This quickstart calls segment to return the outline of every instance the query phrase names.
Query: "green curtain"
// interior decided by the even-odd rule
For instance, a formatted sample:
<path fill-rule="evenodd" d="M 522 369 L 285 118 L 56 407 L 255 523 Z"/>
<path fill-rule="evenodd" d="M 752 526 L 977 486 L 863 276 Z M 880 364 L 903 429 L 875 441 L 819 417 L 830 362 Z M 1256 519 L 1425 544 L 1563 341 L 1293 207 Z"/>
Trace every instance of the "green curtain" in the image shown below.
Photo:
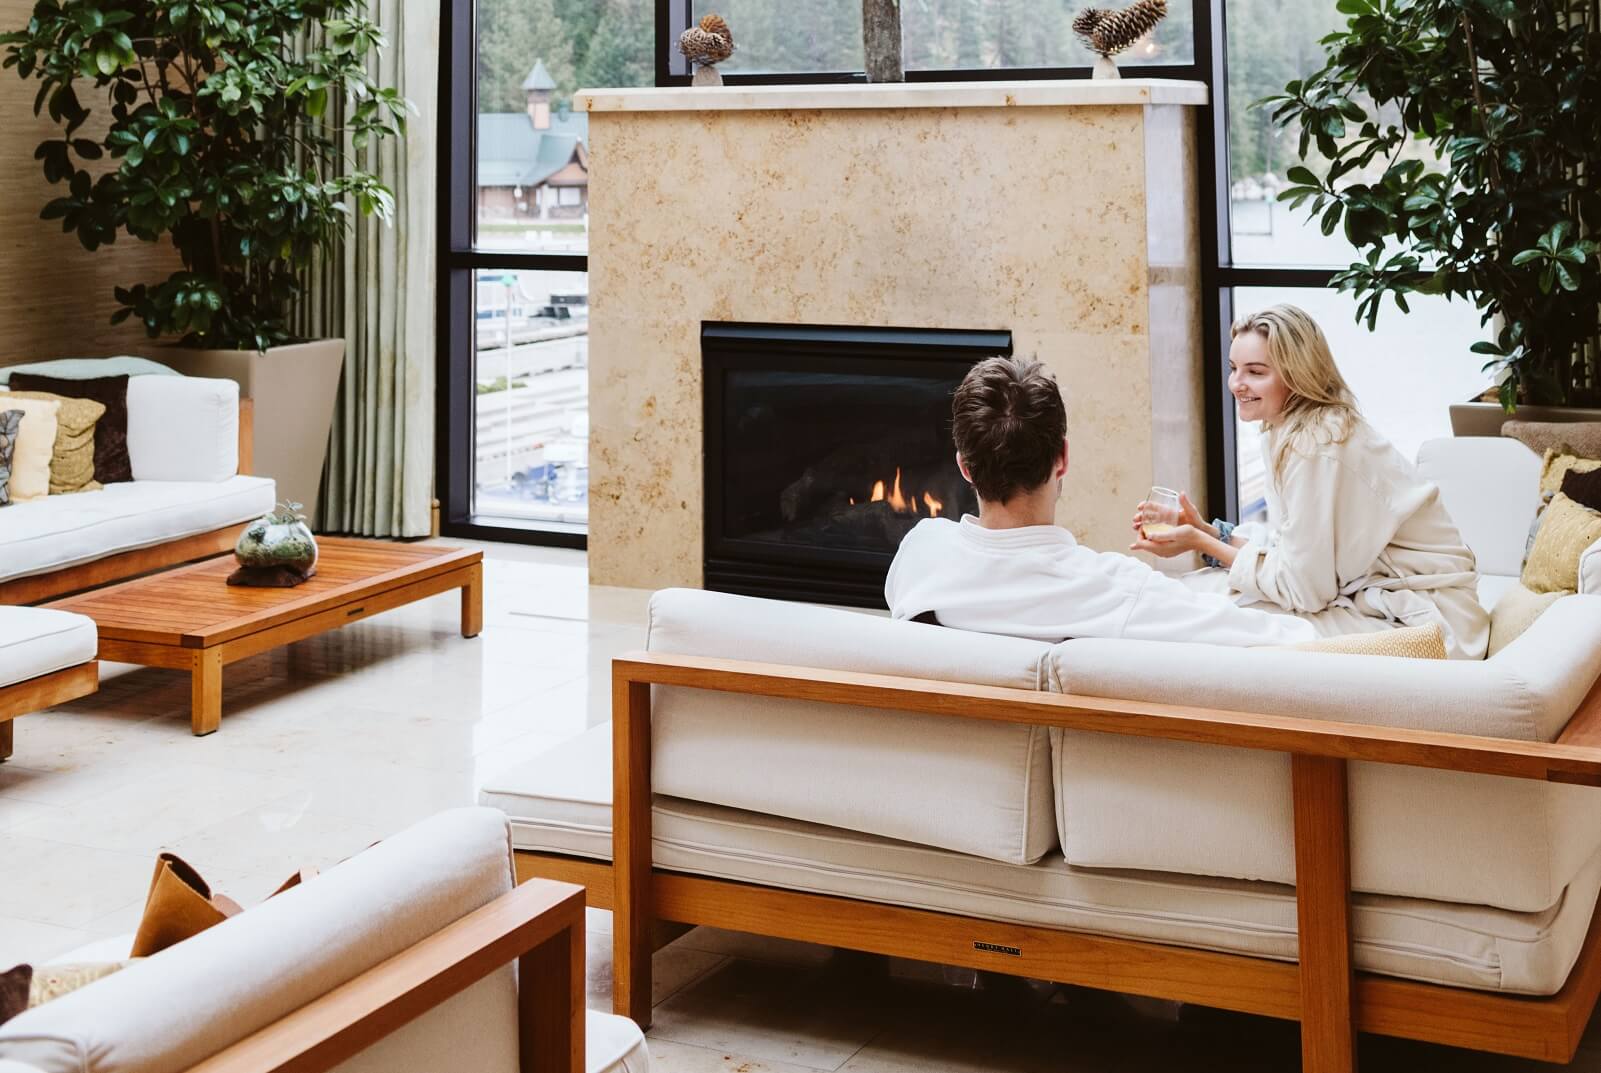
<path fill-rule="evenodd" d="M 305 266 L 306 295 L 298 310 L 296 330 L 303 335 L 346 339 L 343 377 L 334 417 L 318 515 L 317 531 L 380 537 L 428 536 L 432 523 L 434 445 L 435 171 L 439 4 L 378 0 L 368 10 L 387 36 L 387 46 L 369 61 L 378 84 L 396 87 L 421 110 L 409 117 L 406 138 L 385 140 L 356 156 L 396 193 L 394 225 L 358 216 L 340 249 Z M 344 102 L 330 108 L 329 123 L 342 123 Z"/>

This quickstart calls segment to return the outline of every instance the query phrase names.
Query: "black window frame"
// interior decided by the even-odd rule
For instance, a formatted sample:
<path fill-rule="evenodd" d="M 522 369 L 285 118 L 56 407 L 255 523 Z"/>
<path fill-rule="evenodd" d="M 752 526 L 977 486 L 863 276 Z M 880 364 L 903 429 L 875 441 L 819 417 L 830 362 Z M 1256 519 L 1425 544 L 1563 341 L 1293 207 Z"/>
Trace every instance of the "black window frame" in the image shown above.
<path fill-rule="evenodd" d="M 587 535 L 471 515 L 474 488 L 473 283 L 475 270 L 498 268 L 588 272 L 588 254 L 522 253 L 474 249 L 475 204 L 476 62 L 473 0 L 442 0 L 439 112 L 436 489 L 441 508 L 441 532 L 448 536 L 567 547 L 587 548 Z M 1234 414 L 1223 374 L 1235 287 L 1327 287 L 1334 269 L 1236 266 L 1231 262 L 1226 0 L 1194 0 L 1192 63 L 1139 66 L 1139 76 L 1199 81 L 1208 87 L 1208 103 L 1198 110 L 1197 175 L 1201 262 L 1207 500 L 1213 513 L 1236 519 L 1239 512 Z M 655 0 L 656 87 L 688 86 L 690 72 L 672 46 L 692 17 L 692 0 Z M 1072 79 L 1090 77 L 1090 67 L 909 70 L 910 82 Z M 780 85 L 866 83 L 864 72 L 726 73 L 729 85 Z"/>

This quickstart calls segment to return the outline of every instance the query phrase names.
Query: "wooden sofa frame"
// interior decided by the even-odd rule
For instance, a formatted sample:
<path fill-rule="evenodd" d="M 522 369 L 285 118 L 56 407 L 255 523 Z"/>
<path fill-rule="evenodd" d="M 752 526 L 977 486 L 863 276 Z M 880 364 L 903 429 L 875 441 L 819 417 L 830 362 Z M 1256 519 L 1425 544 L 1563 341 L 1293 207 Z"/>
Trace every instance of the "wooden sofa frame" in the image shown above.
<path fill-rule="evenodd" d="M 518 1008 L 521 1073 L 583 1073 L 585 1066 L 586 971 L 584 890 L 567 883 L 539 882 L 524 884 L 366 972 L 189 1069 L 188 1073 L 325 1073 L 515 959 L 519 966 Z"/>
<path fill-rule="evenodd" d="M 552 877 L 586 885 L 591 904 L 614 912 L 614 1005 L 643 1027 L 650 1023 L 652 937 L 661 920 L 729 929 L 1300 1021 L 1304 1073 L 1350 1073 L 1356 1066 L 1355 1032 L 1363 1031 L 1559 1063 L 1571 1061 L 1601 991 L 1601 917 L 1593 919 L 1570 977 L 1558 994 L 1543 998 L 1498 994 L 1352 971 L 1347 763 L 1355 760 L 1601 787 L 1601 680 L 1593 687 L 1556 744 L 1529 742 L 667 654 L 636 653 L 613 661 L 613 863 L 519 850 L 518 878 Z M 962 916 L 695 876 L 652 868 L 650 695 L 653 684 L 1279 752 L 1291 755 L 1299 960 L 1288 962 Z"/>
<path fill-rule="evenodd" d="M 0 605 L 32 604 L 137 576 L 148 572 L 231 551 L 237 541 L 241 526 L 236 524 L 214 530 L 116 554 L 62 569 L 0 582 Z M 238 475 L 250 475 L 253 465 L 253 400 L 241 399 L 239 405 Z"/>
<path fill-rule="evenodd" d="M 95 693 L 98 688 L 98 661 L 91 661 L 5 686 L 0 688 L 0 762 L 5 760 L 13 754 L 13 720 L 19 716 L 36 712 Z"/>

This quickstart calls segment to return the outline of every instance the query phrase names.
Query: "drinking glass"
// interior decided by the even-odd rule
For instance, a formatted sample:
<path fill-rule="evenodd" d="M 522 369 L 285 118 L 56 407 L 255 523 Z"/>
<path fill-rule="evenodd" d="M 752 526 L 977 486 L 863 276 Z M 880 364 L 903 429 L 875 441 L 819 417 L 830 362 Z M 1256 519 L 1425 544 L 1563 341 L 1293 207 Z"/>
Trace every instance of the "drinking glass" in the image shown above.
<path fill-rule="evenodd" d="M 1153 486 L 1142 506 L 1142 517 L 1141 534 L 1147 539 L 1169 533 L 1177 528 L 1181 515 L 1180 492 L 1161 486 Z"/>

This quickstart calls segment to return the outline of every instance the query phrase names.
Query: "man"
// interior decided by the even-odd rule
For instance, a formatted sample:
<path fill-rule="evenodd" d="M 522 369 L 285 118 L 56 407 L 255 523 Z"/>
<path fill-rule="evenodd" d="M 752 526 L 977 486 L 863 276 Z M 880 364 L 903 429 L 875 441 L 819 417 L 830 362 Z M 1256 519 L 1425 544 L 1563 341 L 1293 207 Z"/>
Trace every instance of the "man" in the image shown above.
<path fill-rule="evenodd" d="M 1313 627 L 1297 618 L 1238 607 L 1223 595 L 1196 592 L 1129 555 L 1088 550 L 1054 520 L 1068 464 L 1065 409 L 1055 379 L 1034 359 L 996 357 L 978 363 L 963 380 L 953 398 L 953 429 L 958 465 L 978 496 L 979 517 L 922 520 L 903 540 L 886 580 L 886 599 L 895 618 L 929 618 L 948 627 L 1049 641 L 1091 637 L 1192 641 L 1241 646 L 1291 644 L 1314 639 Z"/>

